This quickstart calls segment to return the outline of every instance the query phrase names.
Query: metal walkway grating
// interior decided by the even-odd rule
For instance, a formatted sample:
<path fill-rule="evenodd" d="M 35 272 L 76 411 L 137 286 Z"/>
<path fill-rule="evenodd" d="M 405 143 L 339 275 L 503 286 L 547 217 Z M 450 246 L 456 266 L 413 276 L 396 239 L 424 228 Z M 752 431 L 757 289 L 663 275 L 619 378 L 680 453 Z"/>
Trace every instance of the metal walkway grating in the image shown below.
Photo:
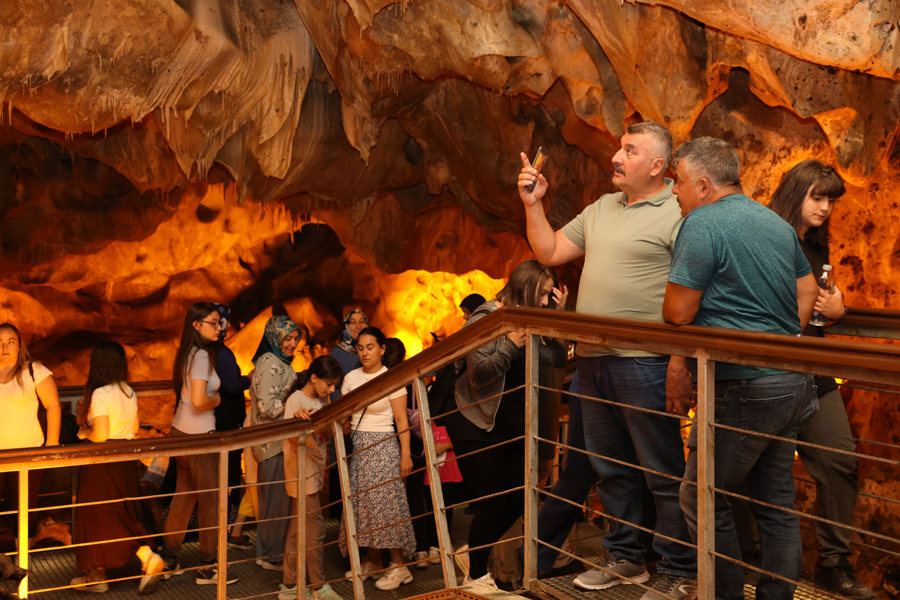
<path fill-rule="evenodd" d="M 81 574 L 76 568 L 74 549 L 50 549 L 31 554 L 30 586 L 33 591 L 28 596 L 39 600 L 70 600 L 91 595 L 67 588 L 72 578 Z M 229 575 L 237 575 L 240 581 L 228 586 L 228 599 L 276 598 L 281 580 L 281 572 L 263 570 L 255 564 L 255 551 L 229 548 Z M 371 579 L 364 582 L 366 597 L 373 600 L 394 600 L 413 597 L 472 600 L 482 597 L 467 588 L 448 590 L 444 588 L 443 576 L 439 565 L 430 565 L 427 569 L 410 568 L 415 581 L 394 591 L 379 591 Z M 637 600 L 645 591 L 638 585 L 617 586 L 603 591 L 583 591 L 571 585 L 575 575 L 543 579 L 535 593 L 519 591 L 519 594 L 566 600 Z M 161 600 L 214 599 L 216 595 L 215 585 L 197 586 L 189 570 L 160 583 L 151 598 Z M 111 600 L 134 600 L 139 597 L 137 591 L 140 563 L 135 559 L 126 566 L 108 572 L 107 578 L 134 578 L 110 583 L 108 592 L 99 596 Z M 594 562 L 603 562 L 606 552 L 602 545 L 602 532 L 593 525 L 586 522 L 578 524 L 572 541 L 577 553 Z M 326 577 L 331 580 L 342 578 L 350 562 L 340 554 L 336 544 L 330 544 L 326 549 L 324 562 Z M 455 548 L 464 544 L 470 516 L 459 508 L 455 513 L 451 536 Z M 802 584 L 793 596 L 798 600 L 842 600 L 835 596 Z M 184 543 L 182 553 L 185 568 L 197 565 L 197 542 Z M 335 581 L 330 585 L 346 600 L 354 597 L 350 581 Z M 339 519 L 326 519 L 326 542 L 337 540 Z M 510 600 L 516 598 L 513 593 L 489 594 L 491 600 Z M 756 590 L 749 585 L 744 587 L 746 599 L 753 600 Z M 0 586 L 13 593 L 12 585 L 0 581 Z M 247 529 L 246 533 L 255 542 L 255 529 Z"/>

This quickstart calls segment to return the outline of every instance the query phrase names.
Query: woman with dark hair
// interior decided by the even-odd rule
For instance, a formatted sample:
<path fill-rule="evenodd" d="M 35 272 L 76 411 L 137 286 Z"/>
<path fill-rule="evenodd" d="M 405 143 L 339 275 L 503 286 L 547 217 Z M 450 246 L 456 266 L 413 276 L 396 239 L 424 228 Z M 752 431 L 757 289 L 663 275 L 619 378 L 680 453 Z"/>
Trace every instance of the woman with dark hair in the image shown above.
<path fill-rule="evenodd" d="M 845 191 L 844 182 L 835 169 L 817 160 L 811 159 L 800 162 L 784 174 L 768 206 L 795 228 L 804 252 L 814 273 L 821 273 L 823 264 L 830 264 L 829 249 L 829 221 L 835 204 Z M 797 452 L 816 484 L 816 513 L 818 517 L 851 526 L 858 492 L 858 459 L 854 456 L 798 445 Z M 863 599 L 873 597 L 873 592 L 857 580 L 849 560 L 851 531 L 845 527 L 817 520 L 814 525 L 819 545 L 819 558 L 815 572 L 815 582 L 827 590 L 850 598 Z M 815 379 L 820 407 L 813 417 L 800 431 L 799 440 L 851 452 L 857 451 L 843 400 L 835 379 L 817 375 Z M 832 295 L 821 288 L 814 309 L 831 321 L 839 320 L 846 313 L 841 290 L 836 284 Z M 823 327 L 809 324 L 803 332 L 807 336 L 824 337 Z"/>
<path fill-rule="evenodd" d="M 313 432 L 306 440 L 306 481 L 301 487 L 296 480 L 298 453 L 296 438 L 285 440 L 284 455 L 286 490 L 292 500 L 291 515 L 297 515 L 299 506 L 299 489 L 303 488 L 306 499 L 304 522 L 306 553 L 306 574 L 313 594 L 306 593 L 305 597 L 313 597 L 319 600 L 341 600 L 341 598 L 325 580 L 324 571 L 324 548 L 325 526 L 319 495 L 323 485 L 323 473 L 326 466 L 327 430 Z M 338 361 L 330 356 L 318 356 L 299 377 L 294 391 L 288 398 L 285 405 L 285 418 L 300 418 L 308 420 L 312 414 L 328 404 L 330 395 L 341 382 L 343 374 Z M 298 596 L 296 560 L 298 545 L 297 527 L 295 523 L 288 521 L 283 580 L 277 600 L 295 600 Z"/>
<path fill-rule="evenodd" d="M 460 412 L 447 417 L 447 427 L 458 456 L 477 451 L 523 435 L 526 416 L 524 410 L 525 357 L 524 350 L 526 335 L 522 332 L 512 332 L 481 347 L 467 356 L 463 373 L 456 379 L 455 398 Z M 513 270 L 507 283 L 494 298 L 476 309 L 466 325 L 470 325 L 502 306 L 546 307 L 552 305 L 564 310 L 568 290 L 558 288 L 553 270 L 532 259 L 522 263 Z M 524 485 L 524 440 L 518 440 L 457 461 L 471 497 L 480 497 L 501 492 Z M 472 508 L 474 512 L 468 535 L 468 547 L 476 547 L 495 543 L 523 513 L 524 495 L 520 490 L 474 502 Z M 491 547 L 468 552 L 469 570 L 464 582 L 496 588 L 496 584 L 488 571 L 488 559 Z M 540 365 L 564 366 L 567 358 L 566 347 L 557 340 L 543 338 L 539 350 Z"/>
<path fill-rule="evenodd" d="M 173 386 L 178 400 L 169 436 L 203 435 L 216 430 L 214 410 L 221 400 L 219 395 L 220 379 L 216 372 L 214 345 L 223 325 L 215 304 L 203 302 L 191 305 L 186 314 L 181 337 L 173 368 Z M 200 585 L 217 584 L 217 568 L 214 561 L 217 553 L 217 499 L 215 490 L 218 486 L 218 458 L 216 454 L 176 456 L 176 494 L 172 499 L 164 526 L 165 536 L 165 548 L 163 554 L 168 572 L 179 570 L 177 554 L 183 541 L 190 518 L 196 504 L 198 511 L 200 568 L 195 571 L 195 583 Z M 231 578 L 226 583 L 234 583 L 238 578 Z"/>
<path fill-rule="evenodd" d="M 10 323 L 2 323 L 0 327 L 0 401 L 3 407 L 3 417 L 0 421 L 0 450 L 26 447 L 55 446 L 59 444 L 61 413 L 58 390 L 50 370 L 41 363 L 32 361 L 25 343 L 18 329 Z M 3 509 L 14 510 L 18 507 L 18 473 L 0 473 L 0 492 L 4 496 Z M 29 471 L 28 502 L 29 509 L 35 508 L 43 472 L 42 468 Z M 39 404 L 46 409 L 46 440 L 38 416 Z M 29 529 L 33 531 L 36 527 L 37 513 L 30 513 L 29 518 Z"/>
<path fill-rule="evenodd" d="M 390 553 L 390 567 L 375 583 L 379 590 L 392 590 L 413 581 L 413 576 L 404 564 L 404 555 L 413 553 L 416 545 L 403 483 L 400 476 L 406 477 L 412 469 L 409 428 L 406 409 L 406 390 L 400 389 L 352 414 L 350 437 L 354 454 L 349 461 L 349 475 L 356 526 L 358 547 L 367 547 L 367 559 L 361 566 L 363 580 L 382 567 L 382 549 L 388 549 Z M 345 375 L 341 393 L 346 394 L 388 371 L 382 360 L 386 350 L 386 338 L 379 328 L 367 327 L 358 333 L 357 346 L 361 367 Z M 346 526 L 342 526 L 339 539 L 340 551 L 346 556 L 348 552 Z"/>
<path fill-rule="evenodd" d="M 284 315 L 274 315 L 267 321 L 263 337 L 253 358 L 255 367 L 251 377 L 250 393 L 251 401 L 250 425 L 256 425 L 276 422 L 283 420 L 285 402 L 296 380 L 296 374 L 291 365 L 300 337 L 300 331 L 296 323 Z M 251 447 L 253 459 L 258 463 L 257 476 L 258 488 L 257 565 L 268 570 L 281 570 L 287 533 L 286 520 L 290 513 L 291 502 L 283 484 L 275 483 L 283 480 L 284 468 L 283 441 L 275 440 Z"/>
<path fill-rule="evenodd" d="M 79 472 L 77 497 L 79 504 L 88 504 L 76 507 L 74 521 L 74 542 L 91 544 L 76 547 L 76 564 L 86 575 L 72 579 L 71 583 L 77 591 L 107 592 L 106 569 L 122 567 L 135 555 L 141 560 L 143 575 L 139 583 L 139 595 L 154 591 L 158 576 L 164 569 L 163 560 L 146 543 L 152 535 L 145 524 L 149 522 L 141 502 L 133 499 L 141 496 L 139 461 L 120 461 L 83 465 Z M 137 395 L 128 384 L 128 368 L 125 349 L 115 341 L 99 343 L 93 350 L 83 400 L 79 403 L 77 417 L 79 428 L 78 437 L 93 442 L 133 439 L 139 428 Z"/>

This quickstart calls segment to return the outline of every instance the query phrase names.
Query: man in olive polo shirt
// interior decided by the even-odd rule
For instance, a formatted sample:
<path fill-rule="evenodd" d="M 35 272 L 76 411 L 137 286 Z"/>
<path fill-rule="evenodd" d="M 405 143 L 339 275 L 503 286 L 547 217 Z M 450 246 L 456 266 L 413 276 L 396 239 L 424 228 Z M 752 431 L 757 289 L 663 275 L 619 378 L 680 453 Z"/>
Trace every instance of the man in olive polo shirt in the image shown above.
<path fill-rule="evenodd" d="M 641 600 L 681 599 L 694 594 L 697 559 L 679 503 L 679 479 L 684 475 L 685 461 L 678 419 L 641 412 L 629 406 L 666 412 L 666 379 L 669 357 L 597 344 L 578 343 L 578 391 L 625 406 L 586 401 L 582 403 L 586 450 L 613 460 L 591 457 L 592 465 L 601 477 L 598 489 L 605 512 L 612 516 L 603 545 L 610 551 L 604 570 L 587 571 L 575 579 L 575 586 L 595 591 L 621 584 L 642 583 L 651 578 L 644 565 L 652 549 L 662 558 L 657 563 L 658 579 Z M 673 148 L 670 132 L 657 123 L 645 122 L 630 126 L 621 139 L 621 147 L 613 157 L 613 184 L 622 191 L 602 196 L 561 229 L 553 232 L 540 203 L 548 188 L 547 179 L 532 168 L 525 153 L 521 155 L 523 166 L 517 182 L 526 213 L 528 239 L 539 262 L 554 266 L 585 256 L 576 311 L 597 316 L 663 321 L 661 311 L 672 253 L 681 220 L 680 208 L 672 191 L 673 183 L 664 176 Z M 622 520 L 660 533 L 653 537 Z M 612 461 L 623 461 L 649 470 L 645 471 Z M 526 189 L 536 179 L 533 193 Z"/>

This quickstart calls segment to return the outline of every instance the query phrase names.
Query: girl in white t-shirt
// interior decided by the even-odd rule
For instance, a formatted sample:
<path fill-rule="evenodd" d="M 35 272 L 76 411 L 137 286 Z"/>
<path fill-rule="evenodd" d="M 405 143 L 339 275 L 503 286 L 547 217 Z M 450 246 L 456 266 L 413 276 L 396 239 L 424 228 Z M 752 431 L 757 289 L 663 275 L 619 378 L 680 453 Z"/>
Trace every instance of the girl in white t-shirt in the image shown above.
<path fill-rule="evenodd" d="M 87 575 L 72 579 L 71 584 L 79 591 L 105 592 L 109 588 L 105 580 L 106 569 L 122 567 L 136 554 L 141 561 L 144 575 L 139 582 L 139 594 L 153 592 L 159 574 L 164 570 L 163 560 L 145 543 L 154 533 L 148 525 L 147 513 L 141 501 L 127 499 L 141 496 L 139 461 L 121 461 L 85 465 L 80 468 L 77 500 L 80 505 L 75 510 L 73 542 L 88 545 L 76 547 L 76 565 Z M 78 408 L 79 437 L 94 442 L 134 439 L 139 427 L 137 395 L 128 384 L 128 368 L 125 350 L 119 343 L 108 341 L 97 345 L 91 355 L 90 366 L 84 397 Z"/>
<path fill-rule="evenodd" d="M 220 404 L 219 388 L 220 380 L 215 370 L 215 352 L 213 347 L 224 324 L 215 304 L 203 302 L 192 305 L 187 311 L 182 334 L 173 369 L 173 383 L 177 396 L 177 404 L 169 436 L 200 435 L 215 431 L 214 408 Z M 178 553 L 195 506 L 198 511 L 200 568 L 194 571 L 196 584 L 213 585 L 217 583 L 216 565 L 218 512 L 216 492 L 186 493 L 218 488 L 218 457 L 214 454 L 176 456 L 176 493 L 171 502 L 165 524 L 165 547 L 163 551 L 167 571 L 179 570 Z M 234 583 L 238 578 L 230 578 L 227 583 Z"/>
<path fill-rule="evenodd" d="M 382 549 L 389 549 L 391 559 L 390 567 L 376 583 L 377 589 L 392 590 L 413 581 L 413 576 L 404 564 L 404 555 L 413 553 L 416 546 L 404 484 L 400 477 L 408 475 L 412 469 L 409 429 L 406 408 L 406 390 L 401 388 L 352 415 L 350 436 L 354 453 L 349 462 L 349 474 L 358 545 L 368 548 L 368 555 L 361 568 L 364 579 L 370 572 L 382 570 Z M 388 370 L 381 361 L 385 351 L 386 336 L 376 327 L 368 327 L 360 332 L 357 341 L 357 350 L 362 366 L 345 375 L 341 394 L 346 394 Z M 346 528 L 342 526 L 339 540 L 342 553 L 347 554 Z M 358 495 L 359 490 L 369 490 Z"/>

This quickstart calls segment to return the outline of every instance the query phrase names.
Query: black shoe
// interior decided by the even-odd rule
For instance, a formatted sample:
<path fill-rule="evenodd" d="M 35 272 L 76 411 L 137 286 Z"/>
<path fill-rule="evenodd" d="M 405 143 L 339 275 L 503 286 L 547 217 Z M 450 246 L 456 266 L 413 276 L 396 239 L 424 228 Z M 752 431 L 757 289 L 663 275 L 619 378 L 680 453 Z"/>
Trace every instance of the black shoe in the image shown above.
<path fill-rule="evenodd" d="M 217 567 L 213 564 L 207 564 L 195 571 L 196 575 L 195 583 L 198 585 L 214 585 L 218 583 Z M 238 577 L 234 577 L 226 580 L 226 584 L 232 584 L 238 581 Z"/>
<path fill-rule="evenodd" d="M 845 562 L 834 567 L 825 567 L 817 565 L 814 577 L 815 583 L 820 587 L 830 592 L 855 600 L 868 600 L 874 598 L 874 592 L 856 579 L 853 568 Z"/>

